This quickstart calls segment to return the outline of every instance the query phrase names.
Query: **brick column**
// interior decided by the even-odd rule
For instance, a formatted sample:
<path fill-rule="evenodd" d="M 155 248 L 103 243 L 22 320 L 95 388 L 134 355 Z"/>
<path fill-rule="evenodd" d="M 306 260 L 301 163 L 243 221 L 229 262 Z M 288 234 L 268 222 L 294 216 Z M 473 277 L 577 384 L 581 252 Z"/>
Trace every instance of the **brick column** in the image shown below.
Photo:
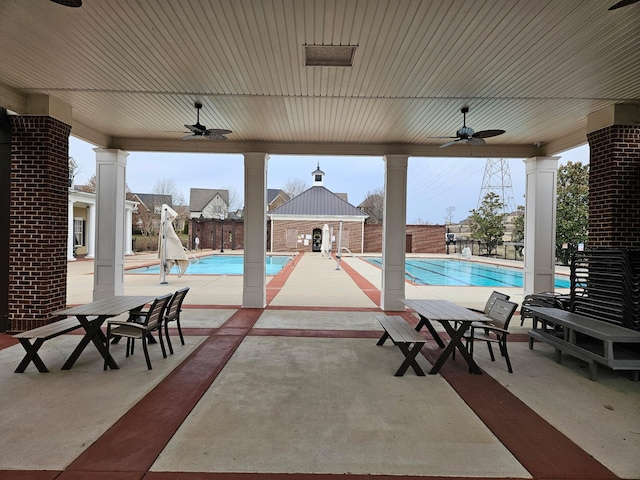
<path fill-rule="evenodd" d="M 51 322 L 51 312 L 66 307 L 67 246 L 69 169 L 68 171 L 68 139 L 71 127 L 53 117 L 34 115 L 30 116 L 11 116 L 12 130 L 11 155 L 11 181 L 9 243 L 9 309 L 10 331 L 23 331 Z"/>
<path fill-rule="evenodd" d="M 618 105 L 609 115 L 610 125 L 590 131 L 587 136 L 590 147 L 589 206 L 589 234 L 588 249 L 621 248 L 640 249 L 640 181 L 640 126 L 637 121 L 640 105 Z M 588 119 L 593 124 L 603 116 L 598 111 L 595 119 Z"/>

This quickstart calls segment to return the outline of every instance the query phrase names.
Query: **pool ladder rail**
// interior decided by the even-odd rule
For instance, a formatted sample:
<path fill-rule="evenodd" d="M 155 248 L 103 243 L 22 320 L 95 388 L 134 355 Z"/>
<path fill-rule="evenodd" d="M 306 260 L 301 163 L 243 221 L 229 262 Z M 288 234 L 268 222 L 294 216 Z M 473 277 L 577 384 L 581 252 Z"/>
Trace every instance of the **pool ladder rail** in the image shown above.
<path fill-rule="evenodd" d="M 194 264 L 198 264 L 200 261 L 201 260 L 185 247 L 183 246 L 184 251 L 186 252 L 188 257 L 192 257 L 190 258 L 189 259 L 189 263 L 190 265 Z"/>

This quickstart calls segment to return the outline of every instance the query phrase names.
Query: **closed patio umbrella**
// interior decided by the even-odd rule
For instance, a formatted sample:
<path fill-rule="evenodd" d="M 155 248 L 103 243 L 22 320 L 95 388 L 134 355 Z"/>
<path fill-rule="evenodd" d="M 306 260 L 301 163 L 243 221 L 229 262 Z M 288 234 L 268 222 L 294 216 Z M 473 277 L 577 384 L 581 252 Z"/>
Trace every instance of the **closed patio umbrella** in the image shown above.
<path fill-rule="evenodd" d="M 325 223 L 322 230 L 322 237 L 321 250 L 323 257 L 331 258 L 331 242 L 329 226 Z"/>
<path fill-rule="evenodd" d="M 160 273 L 161 283 L 166 283 L 166 276 L 174 265 L 178 265 L 178 277 L 184 274 L 189 265 L 189 261 L 181 241 L 175 231 L 172 222 L 178 215 L 174 210 L 164 203 L 162 207 L 158 254 L 161 261 L 160 268 Z"/>

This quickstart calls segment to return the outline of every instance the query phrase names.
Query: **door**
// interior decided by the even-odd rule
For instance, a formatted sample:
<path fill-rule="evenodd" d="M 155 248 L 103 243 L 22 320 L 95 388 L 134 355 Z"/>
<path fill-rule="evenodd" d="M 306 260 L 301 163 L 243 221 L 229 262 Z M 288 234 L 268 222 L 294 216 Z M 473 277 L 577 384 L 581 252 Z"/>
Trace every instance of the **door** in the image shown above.
<path fill-rule="evenodd" d="M 319 228 L 317 228 L 313 230 L 312 239 L 312 251 L 315 252 L 321 252 L 322 236 L 322 230 Z"/>

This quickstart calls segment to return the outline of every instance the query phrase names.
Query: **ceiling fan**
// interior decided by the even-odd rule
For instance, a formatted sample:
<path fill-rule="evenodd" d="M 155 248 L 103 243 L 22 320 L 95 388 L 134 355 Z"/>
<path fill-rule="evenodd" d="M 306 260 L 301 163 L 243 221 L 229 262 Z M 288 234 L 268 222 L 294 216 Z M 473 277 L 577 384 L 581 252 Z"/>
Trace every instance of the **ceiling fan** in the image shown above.
<path fill-rule="evenodd" d="M 463 126 L 456 132 L 456 136 L 448 137 L 431 137 L 434 138 L 450 138 L 455 139 L 440 145 L 440 149 L 458 143 L 465 143 L 469 145 L 480 146 L 485 145 L 484 138 L 494 137 L 505 133 L 505 130 L 484 130 L 476 132 L 471 128 L 466 126 L 466 115 L 469 111 L 469 107 L 464 107 L 460 110 L 463 114 Z"/>
<path fill-rule="evenodd" d="M 232 130 L 220 129 L 207 129 L 206 126 L 200 124 L 199 119 L 199 115 L 202 104 L 196 101 L 194 105 L 197 110 L 197 122 L 193 125 L 185 125 L 191 132 L 191 134 L 183 137 L 183 140 L 202 138 L 213 140 L 227 140 L 226 135 L 232 133 Z"/>
<path fill-rule="evenodd" d="M 622 0 L 611 6 L 608 10 L 613 10 L 636 3 L 640 0 Z"/>

